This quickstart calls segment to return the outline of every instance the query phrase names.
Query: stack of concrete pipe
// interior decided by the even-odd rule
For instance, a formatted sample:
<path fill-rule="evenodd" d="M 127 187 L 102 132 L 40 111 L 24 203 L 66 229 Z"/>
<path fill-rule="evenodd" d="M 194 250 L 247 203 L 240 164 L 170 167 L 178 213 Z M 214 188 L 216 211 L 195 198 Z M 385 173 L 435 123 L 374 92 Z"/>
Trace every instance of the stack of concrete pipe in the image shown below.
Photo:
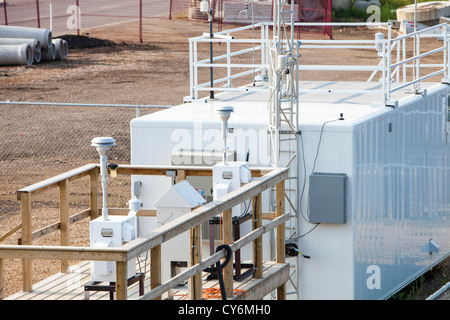
<path fill-rule="evenodd" d="M 38 28 L 19 27 L 11 26 L 0 26 L 0 65 L 3 66 L 29 65 L 43 61 L 50 61 L 64 59 L 68 57 L 68 45 L 66 41 L 61 39 L 53 39 L 51 31 L 46 29 Z"/>

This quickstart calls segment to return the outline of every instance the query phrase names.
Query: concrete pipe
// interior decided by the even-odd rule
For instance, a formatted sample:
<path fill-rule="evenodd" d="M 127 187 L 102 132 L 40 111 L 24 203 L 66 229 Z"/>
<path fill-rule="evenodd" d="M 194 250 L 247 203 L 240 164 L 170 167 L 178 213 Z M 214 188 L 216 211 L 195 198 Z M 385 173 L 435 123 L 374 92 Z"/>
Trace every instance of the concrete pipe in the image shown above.
<path fill-rule="evenodd" d="M 34 60 L 34 56 L 32 47 L 29 44 L 25 43 L 24 44 L 14 45 L 4 45 L 0 46 L 0 65 L 6 66 L 27 65 L 31 65 Z"/>
<path fill-rule="evenodd" d="M 35 39 L 31 39 L 9 38 L 0 38 L 0 45 L 17 45 L 21 44 L 26 43 L 30 44 L 33 50 L 34 58 L 34 62 L 38 63 L 40 62 L 41 52 L 41 46 L 39 41 Z"/>
<path fill-rule="evenodd" d="M 10 26 L 0 26 L 0 38 L 19 38 L 36 39 L 40 42 L 42 49 L 48 49 L 50 44 L 52 43 L 52 33 L 49 29 L 35 28 L 24 27 Z"/>
<path fill-rule="evenodd" d="M 51 61 L 55 60 L 56 56 L 56 49 L 55 44 L 51 43 L 53 44 L 47 49 L 42 49 L 41 52 L 41 62 L 47 61 Z"/>
<path fill-rule="evenodd" d="M 55 46 L 56 50 L 56 55 L 55 59 L 58 60 L 67 58 L 68 52 L 68 46 L 67 42 L 61 39 L 53 39 L 52 41 Z"/>
<path fill-rule="evenodd" d="M 53 38 L 52 43 L 55 47 L 55 60 L 60 60 L 62 56 L 62 53 L 63 47 L 61 39 L 54 39 Z"/>
<path fill-rule="evenodd" d="M 41 62 L 41 57 L 42 51 L 35 51 L 34 54 L 34 62 L 38 64 L 39 63 Z"/>
<path fill-rule="evenodd" d="M 0 45 L 16 45 L 20 44 L 27 43 L 31 45 L 35 52 L 38 51 L 40 52 L 41 50 L 41 45 L 39 41 L 39 40 L 34 39 L 30 39 L 22 38 L 24 39 L 16 38 L 0 38 Z"/>
<path fill-rule="evenodd" d="M 63 42 L 63 59 L 64 59 L 68 57 L 68 44 L 66 40 L 61 41 Z"/>

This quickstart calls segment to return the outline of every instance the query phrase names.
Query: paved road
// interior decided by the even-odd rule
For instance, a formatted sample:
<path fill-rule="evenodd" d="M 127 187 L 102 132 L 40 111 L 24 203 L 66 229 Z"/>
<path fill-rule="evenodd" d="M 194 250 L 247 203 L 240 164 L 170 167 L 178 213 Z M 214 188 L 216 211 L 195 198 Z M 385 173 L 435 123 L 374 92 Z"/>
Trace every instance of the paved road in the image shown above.
<path fill-rule="evenodd" d="M 81 14 L 80 24 L 81 30 L 116 23 L 139 19 L 139 0 L 78 0 Z M 52 4 L 53 16 L 53 33 L 56 35 L 76 32 L 77 21 L 76 20 L 76 0 L 39 0 L 39 14 L 41 27 L 50 29 L 50 4 Z M 37 0 L 8 0 L 6 7 L 8 25 L 12 25 L 32 27 L 38 27 Z M 143 18 L 160 17 L 167 17 L 169 13 L 169 7 L 170 1 L 166 0 L 143 0 Z M 0 24 L 5 24 L 5 12 L 3 4 L 3 0 L 0 0 Z"/>

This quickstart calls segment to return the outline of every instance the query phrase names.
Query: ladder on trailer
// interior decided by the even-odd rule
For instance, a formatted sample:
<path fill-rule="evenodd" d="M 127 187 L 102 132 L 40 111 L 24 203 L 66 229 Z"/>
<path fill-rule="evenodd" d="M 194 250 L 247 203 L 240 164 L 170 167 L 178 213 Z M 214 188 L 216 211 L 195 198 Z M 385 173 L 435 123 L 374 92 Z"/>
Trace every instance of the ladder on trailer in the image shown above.
<path fill-rule="evenodd" d="M 299 197 L 298 193 L 299 188 L 298 165 L 299 140 L 298 119 L 299 115 L 298 111 L 299 57 L 299 50 L 300 42 L 294 40 L 294 1 L 278 0 L 273 12 L 273 39 L 270 43 L 269 50 L 269 61 L 270 65 L 269 78 L 270 95 L 269 100 L 269 132 L 272 158 L 271 165 L 278 167 L 290 167 L 290 177 L 286 180 L 285 193 L 286 202 L 285 209 L 291 216 L 290 223 L 286 227 L 286 235 L 287 241 L 298 238 L 299 222 Z M 275 210 L 275 190 L 271 190 L 271 204 Z M 298 270 L 298 258 L 294 268 Z M 298 287 L 298 271 L 297 275 L 296 287 Z"/>

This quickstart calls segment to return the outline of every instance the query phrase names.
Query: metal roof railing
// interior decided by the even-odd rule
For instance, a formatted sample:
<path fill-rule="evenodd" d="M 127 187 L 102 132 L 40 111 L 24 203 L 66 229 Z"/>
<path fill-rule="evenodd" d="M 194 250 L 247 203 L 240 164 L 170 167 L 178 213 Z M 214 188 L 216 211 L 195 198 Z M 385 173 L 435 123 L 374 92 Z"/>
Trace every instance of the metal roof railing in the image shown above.
<path fill-rule="evenodd" d="M 360 77 L 360 72 L 370 72 L 367 82 L 375 81 L 375 75 L 380 74 L 378 81 L 382 84 L 381 89 L 376 92 L 372 89 L 367 90 L 354 88 L 346 90 L 337 90 L 333 92 L 363 93 L 368 91 L 380 94 L 380 100 L 388 106 L 391 102 L 391 94 L 402 89 L 409 87 L 416 92 L 420 91 L 420 83 L 442 74 L 441 81 L 446 84 L 449 80 L 449 64 L 448 25 L 443 23 L 405 35 L 401 35 L 393 38 L 391 22 L 385 23 L 295 23 L 295 27 L 319 27 L 323 26 L 340 27 L 365 27 L 379 30 L 371 40 L 339 39 L 313 40 L 307 39 L 297 40 L 303 57 L 307 54 L 308 49 L 327 50 L 336 56 L 336 50 L 373 50 L 376 63 L 372 65 L 355 63 L 347 64 L 340 62 L 334 65 L 326 64 L 305 64 L 300 58 L 299 71 L 316 71 L 326 77 L 327 71 L 340 72 L 354 72 Z M 269 22 L 256 24 L 214 33 L 212 38 L 206 33 L 201 36 L 189 39 L 190 51 L 190 96 L 186 99 L 191 100 L 199 99 L 200 91 L 217 91 L 222 92 L 268 90 L 267 86 L 232 85 L 239 79 L 253 74 L 253 81 L 266 81 L 269 74 L 269 62 L 270 48 L 273 42 L 269 34 L 273 24 Z M 200 52 L 198 46 L 202 43 L 221 43 L 227 46 L 211 59 L 199 59 Z M 206 69 L 219 74 L 219 69 L 225 69 L 226 76 L 220 76 L 212 81 L 200 83 L 201 75 Z M 422 38 L 437 38 L 437 48 L 421 53 L 421 42 Z M 232 63 L 232 59 L 244 59 L 253 58 L 253 63 Z M 427 63 L 423 60 L 431 57 L 434 61 L 442 59 L 440 63 Z M 321 89 L 302 89 L 298 92 L 312 91 Z M 232 47 L 239 47 L 236 51 L 231 51 Z M 244 44 L 251 45 L 243 49 Z M 353 80 L 346 76 L 344 80 Z M 232 72 L 238 70 L 237 74 Z M 252 37 L 247 36 L 251 33 Z"/>

